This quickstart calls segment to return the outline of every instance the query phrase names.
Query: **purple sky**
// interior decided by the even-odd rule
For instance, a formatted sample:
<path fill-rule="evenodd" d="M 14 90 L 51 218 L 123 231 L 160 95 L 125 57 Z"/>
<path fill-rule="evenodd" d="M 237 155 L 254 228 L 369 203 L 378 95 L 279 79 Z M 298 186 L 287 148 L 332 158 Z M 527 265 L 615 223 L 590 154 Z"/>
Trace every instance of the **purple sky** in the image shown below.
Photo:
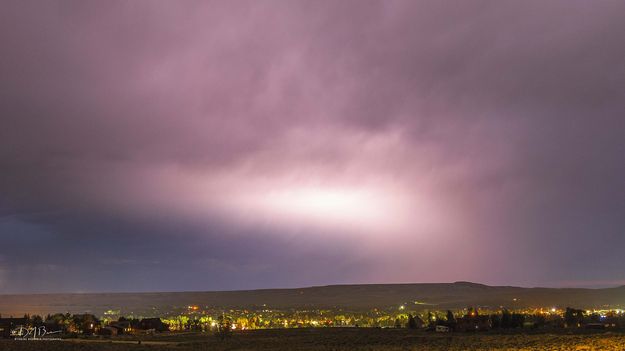
<path fill-rule="evenodd" d="M 18 1 L 2 1 L 0 16 L 0 293 L 63 291 L 161 291 L 287 287 L 342 283 L 443 282 L 459 280 L 529 286 L 608 286 L 625 284 L 625 169 L 625 2 L 619 1 L 159 1 Z"/>

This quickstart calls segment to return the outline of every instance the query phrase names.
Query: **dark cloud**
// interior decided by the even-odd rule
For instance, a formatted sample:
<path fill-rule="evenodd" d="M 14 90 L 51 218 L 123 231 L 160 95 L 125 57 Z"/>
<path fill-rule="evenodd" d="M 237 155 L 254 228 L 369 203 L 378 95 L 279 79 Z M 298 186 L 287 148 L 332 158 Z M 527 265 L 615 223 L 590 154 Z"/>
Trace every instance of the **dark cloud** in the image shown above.
<path fill-rule="evenodd" d="M 478 280 L 487 283 L 545 285 L 625 279 L 621 272 L 625 206 L 625 98 L 625 48 L 622 44 L 622 2 L 544 1 L 300 2 L 48 2 L 8 1 L 0 14 L 0 210 L 0 233 L 6 241 L 0 249 L 0 291 L 221 289 L 351 282 Z M 440 262 L 442 255 L 449 260 L 435 273 L 413 268 Z"/>

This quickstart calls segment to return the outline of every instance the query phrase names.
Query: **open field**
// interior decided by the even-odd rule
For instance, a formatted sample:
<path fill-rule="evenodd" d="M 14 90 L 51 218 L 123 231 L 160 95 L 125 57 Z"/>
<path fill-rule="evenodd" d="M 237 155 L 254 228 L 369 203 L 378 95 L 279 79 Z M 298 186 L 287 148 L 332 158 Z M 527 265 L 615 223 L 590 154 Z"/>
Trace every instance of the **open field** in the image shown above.
<path fill-rule="evenodd" d="M 405 350 L 423 351 L 427 350 L 436 351 L 485 350 L 502 351 L 557 350 L 561 351 L 568 350 L 576 351 L 625 350 L 625 334 L 615 333 L 559 334 L 438 334 L 401 330 L 385 329 L 330 328 L 326 329 L 298 329 L 260 330 L 240 332 L 223 341 L 212 335 L 193 333 L 156 335 L 142 339 L 140 345 L 136 339 L 125 338 L 105 339 L 72 339 L 60 341 L 24 341 L 0 340 L 0 351 L 22 351 L 57 350 L 82 351 L 86 350 L 103 351 L 129 350 L 133 351 L 148 350 L 156 351 L 167 350 L 189 351 L 194 350 L 348 350 L 394 351 Z"/>

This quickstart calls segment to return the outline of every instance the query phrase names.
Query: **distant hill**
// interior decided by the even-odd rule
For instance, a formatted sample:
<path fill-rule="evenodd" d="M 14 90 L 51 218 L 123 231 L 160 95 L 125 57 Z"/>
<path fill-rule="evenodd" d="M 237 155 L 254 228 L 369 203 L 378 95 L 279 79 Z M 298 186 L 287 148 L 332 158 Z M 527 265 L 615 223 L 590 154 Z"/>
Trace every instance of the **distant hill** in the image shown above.
<path fill-rule="evenodd" d="M 30 314 L 42 314 L 62 312 L 78 313 L 89 312 L 101 315 L 108 310 L 121 310 L 122 314 L 136 314 L 146 316 L 179 312 L 189 305 L 197 305 L 203 308 L 287 309 L 338 308 L 357 310 L 396 307 L 405 303 L 409 310 L 438 309 L 456 309 L 471 306 L 488 306 L 494 308 L 501 306 L 512 308 L 558 306 L 572 306 L 584 309 L 609 305 L 613 307 L 625 307 L 625 286 L 601 289 L 564 288 L 527 288 L 504 286 L 490 286 L 467 282 L 451 283 L 401 284 L 337 285 L 291 289 L 272 289 L 233 291 L 187 292 L 131 293 L 46 294 L 20 295 L 0 295 L 0 312 L 2 316 Z"/>

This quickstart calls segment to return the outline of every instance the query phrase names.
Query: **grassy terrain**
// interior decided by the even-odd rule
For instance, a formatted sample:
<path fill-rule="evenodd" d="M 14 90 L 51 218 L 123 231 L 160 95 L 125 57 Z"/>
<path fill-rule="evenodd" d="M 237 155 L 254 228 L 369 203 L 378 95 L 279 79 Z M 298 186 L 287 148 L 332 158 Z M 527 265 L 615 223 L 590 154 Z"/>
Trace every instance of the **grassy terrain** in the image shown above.
<path fill-rule="evenodd" d="M 212 335 L 192 333 L 182 334 L 166 334 L 143 338 L 140 345 L 136 338 L 86 339 L 55 341 L 24 341 L 0 340 L 0 350 L 7 351 L 72 350 L 114 351 L 129 350 L 133 351 L 146 350 L 158 351 L 165 350 L 178 350 L 182 351 L 201 350 L 370 350 L 375 351 L 424 350 L 441 351 L 478 350 L 508 351 L 519 350 L 572 350 L 576 351 L 625 350 L 625 335 L 617 333 L 581 334 L 512 334 L 508 335 L 488 334 L 436 334 L 403 330 L 381 329 L 356 329 L 331 328 L 327 329 L 304 329 L 260 330 L 240 332 L 223 341 Z"/>

